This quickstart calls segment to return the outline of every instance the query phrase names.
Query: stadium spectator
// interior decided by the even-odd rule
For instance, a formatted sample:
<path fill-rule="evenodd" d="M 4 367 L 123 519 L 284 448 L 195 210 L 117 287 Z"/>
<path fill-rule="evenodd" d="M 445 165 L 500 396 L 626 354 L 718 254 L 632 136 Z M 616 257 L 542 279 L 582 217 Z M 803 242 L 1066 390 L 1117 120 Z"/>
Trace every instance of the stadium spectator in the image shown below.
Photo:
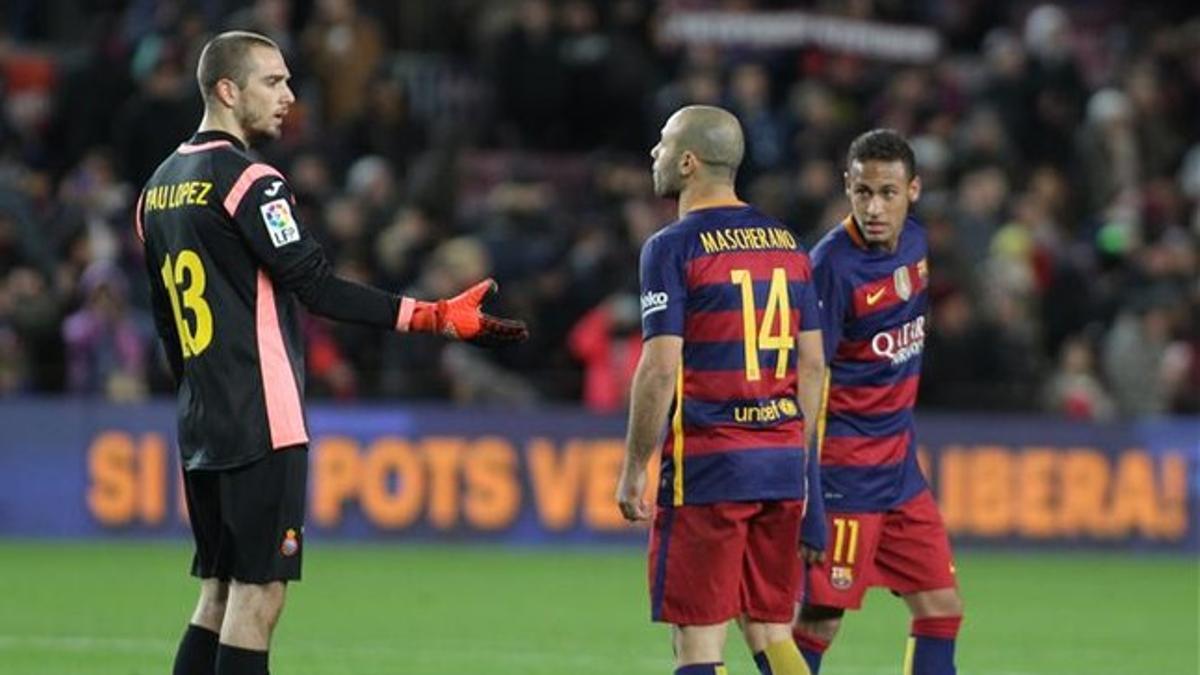
<path fill-rule="evenodd" d="M 1119 313 L 1104 339 L 1103 358 L 1105 372 L 1112 385 L 1118 411 L 1124 417 L 1132 418 L 1160 416 L 1168 412 L 1174 393 L 1174 388 L 1186 374 L 1186 365 L 1177 349 L 1172 349 L 1171 307 L 1176 302 L 1164 289 L 1156 288 L 1139 292 L 1133 305 Z"/>
<path fill-rule="evenodd" d="M 636 365 L 641 353 L 641 337 L 638 321 L 637 298 L 628 294 L 620 294 L 611 297 L 585 314 L 572 328 L 568 336 L 568 346 L 573 356 L 584 366 L 582 402 L 588 409 L 598 413 L 613 413 L 623 410 L 628 403 L 627 397 Z"/>
<path fill-rule="evenodd" d="M 319 0 L 314 17 L 301 35 L 302 50 L 320 88 L 322 119 L 330 130 L 341 132 L 362 114 L 369 101 L 368 86 L 384 56 L 383 32 L 376 19 L 358 9 L 357 0 Z"/>
<path fill-rule="evenodd" d="M 111 262 L 97 261 L 89 266 L 82 276 L 80 290 L 85 298 L 83 307 L 66 317 L 63 326 L 63 339 L 68 357 L 68 390 L 75 394 L 102 395 L 115 402 L 140 401 L 147 393 L 146 373 L 149 354 L 153 352 L 151 323 L 147 314 L 131 310 L 128 301 L 128 280 Z"/>
<path fill-rule="evenodd" d="M 747 154 L 741 179 L 746 182 L 751 181 L 760 174 L 778 169 L 791 162 L 789 138 L 792 131 L 788 120 L 775 110 L 769 74 L 763 64 L 748 62 L 736 66 L 730 77 L 729 91 L 731 112 L 738 116 L 746 131 Z"/>
<path fill-rule="evenodd" d="M 381 387 L 387 394 L 419 399 L 446 399 L 467 402 L 502 402 L 507 398 L 516 401 L 526 401 L 532 396 L 530 387 L 514 374 L 504 373 L 505 380 L 512 388 L 496 387 L 487 375 L 499 376 L 503 371 L 491 366 L 474 373 L 462 366 L 465 356 L 447 352 L 445 340 L 432 336 L 414 335 L 402 345 L 390 340 L 384 348 L 382 358 Z M 437 247 L 427 259 L 416 283 L 405 291 L 406 295 L 417 297 L 443 297 L 442 292 L 450 293 L 477 279 L 490 276 L 491 262 L 487 250 L 481 242 L 471 236 L 447 240 Z M 464 376 L 463 381 L 456 381 L 457 376 Z"/>
<path fill-rule="evenodd" d="M 135 76 L 139 90 L 118 112 L 113 131 L 113 142 L 117 160 L 122 168 L 123 176 L 135 184 L 142 184 L 150 175 L 160 160 L 190 134 L 200 104 L 186 72 L 180 45 L 168 40 L 148 40 L 144 41 L 140 50 L 147 65 L 141 66 Z"/>
<path fill-rule="evenodd" d="M 554 24 L 553 8 L 547 0 L 521 0 L 516 22 L 494 46 L 491 60 L 497 103 L 497 137 L 502 144 L 513 147 L 548 149 L 560 148 L 567 143 L 565 114 L 568 100 L 569 71 L 562 59 L 561 38 Z"/>
<path fill-rule="evenodd" d="M 1094 352 L 1085 336 L 1074 336 L 1063 342 L 1062 353 L 1056 370 L 1047 383 L 1043 393 L 1043 399 L 1046 410 L 1071 419 L 1093 421 L 1106 421 L 1113 418 L 1115 411 L 1114 403 L 1104 388 L 1096 371 Z"/>

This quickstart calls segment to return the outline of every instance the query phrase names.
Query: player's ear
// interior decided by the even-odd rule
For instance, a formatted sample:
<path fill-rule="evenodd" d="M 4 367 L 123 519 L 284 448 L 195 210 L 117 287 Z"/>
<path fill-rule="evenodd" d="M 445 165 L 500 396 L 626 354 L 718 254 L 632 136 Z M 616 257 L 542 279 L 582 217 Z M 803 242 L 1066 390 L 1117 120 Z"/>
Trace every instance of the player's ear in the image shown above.
<path fill-rule="evenodd" d="M 908 199 L 910 203 L 914 203 L 918 201 L 921 193 L 922 186 L 921 181 L 919 176 L 914 176 L 910 181 L 908 187 Z"/>
<path fill-rule="evenodd" d="M 216 83 L 214 87 L 214 93 L 217 99 L 224 105 L 231 108 L 234 106 L 240 94 L 240 91 L 235 82 L 227 78 L 221 78 Z"/>
<path fill-rule="evenodd" d="M 690 151 L 683 151 L 680 156 L 679 165 L 679 171 L 681 176 L 687 176 L 693 174 L 698 168 L 699 159 Z"/>
<path fill-rule="evenodd" d="M 844 186 L 844 190 L 847 197 L 852 198 L 851 179 L 850 175 L 848 171 L 843 171 Z"/>

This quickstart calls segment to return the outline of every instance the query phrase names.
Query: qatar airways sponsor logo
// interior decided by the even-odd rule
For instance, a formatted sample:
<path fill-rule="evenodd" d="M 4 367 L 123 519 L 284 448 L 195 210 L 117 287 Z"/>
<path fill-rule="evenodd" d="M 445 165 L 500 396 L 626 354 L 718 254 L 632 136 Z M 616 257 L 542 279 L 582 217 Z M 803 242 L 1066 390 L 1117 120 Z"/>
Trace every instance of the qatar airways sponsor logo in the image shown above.
<path fill-rule="evenodd" d="M 889 359 L 893 365 L 900 365 L 917 356 L 923 352 L 925 333 L 925 316 L 920 316 L 896 328 L 876 334 L 871 340 L 872 351 L 879 357 Z"/>
<path fill-rule="evenodd" d="M 667 292 L 657 291 L 647 291 L 641 295 L 640 301 L 641 313 L 643 318 L 660 311 L 667 309 L 669 298 Z"/>

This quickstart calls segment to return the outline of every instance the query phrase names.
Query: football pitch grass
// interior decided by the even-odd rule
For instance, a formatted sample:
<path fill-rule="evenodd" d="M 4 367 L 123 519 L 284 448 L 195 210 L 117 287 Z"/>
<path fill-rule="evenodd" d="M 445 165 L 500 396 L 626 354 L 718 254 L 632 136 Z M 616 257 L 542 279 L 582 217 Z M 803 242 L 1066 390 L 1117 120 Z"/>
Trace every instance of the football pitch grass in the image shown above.
<path fill-rule="evenodd" d="M 353 545 L 313 542 L 305 561 L 305 581 L 290 588 L 287 610 L 277 631 L 272 654 L 273 675 L 465 674 L 512 675 L 658 675 L 672 672 L 667 628 L 649 623 L 643 557 L 633 548 L 513 549 L 477 546 Z M 959 671 L 965 675 L 1087 674 L 1192 675 L 1198 673 L 1198 568 L 1196 558 L 1102 554 L 967 553 L 960 554 L 958 568 L 968 612 L 958 650 Z M 169 672 L 175 645 L 194 600 L 197 585 L 184 573 L 191 553 L 182 542 L 57 543 L 0 540 L 0 674 L 158 675 Z M 862 612 L 850 615 L 822 671 L 827 675 L 899 674 L 908 621 L 901 603 L 881 591 L 872 591 Z M 733 628 L 726 656 L 731 675 L 757 673 Z"/>

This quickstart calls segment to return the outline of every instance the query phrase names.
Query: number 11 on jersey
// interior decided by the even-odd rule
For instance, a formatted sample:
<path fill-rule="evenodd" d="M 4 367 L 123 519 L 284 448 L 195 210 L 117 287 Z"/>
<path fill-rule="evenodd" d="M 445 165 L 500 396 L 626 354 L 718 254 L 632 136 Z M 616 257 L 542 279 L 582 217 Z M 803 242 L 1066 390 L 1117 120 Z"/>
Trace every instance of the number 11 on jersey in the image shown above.
<path fill-rule="evenodd" d="M 859 520 L 851 518 L 833 518 L 835 534 L 832 556 L 832 563 L 854 565 L 856 561 L 856 557 L 859 535 Z"/>

